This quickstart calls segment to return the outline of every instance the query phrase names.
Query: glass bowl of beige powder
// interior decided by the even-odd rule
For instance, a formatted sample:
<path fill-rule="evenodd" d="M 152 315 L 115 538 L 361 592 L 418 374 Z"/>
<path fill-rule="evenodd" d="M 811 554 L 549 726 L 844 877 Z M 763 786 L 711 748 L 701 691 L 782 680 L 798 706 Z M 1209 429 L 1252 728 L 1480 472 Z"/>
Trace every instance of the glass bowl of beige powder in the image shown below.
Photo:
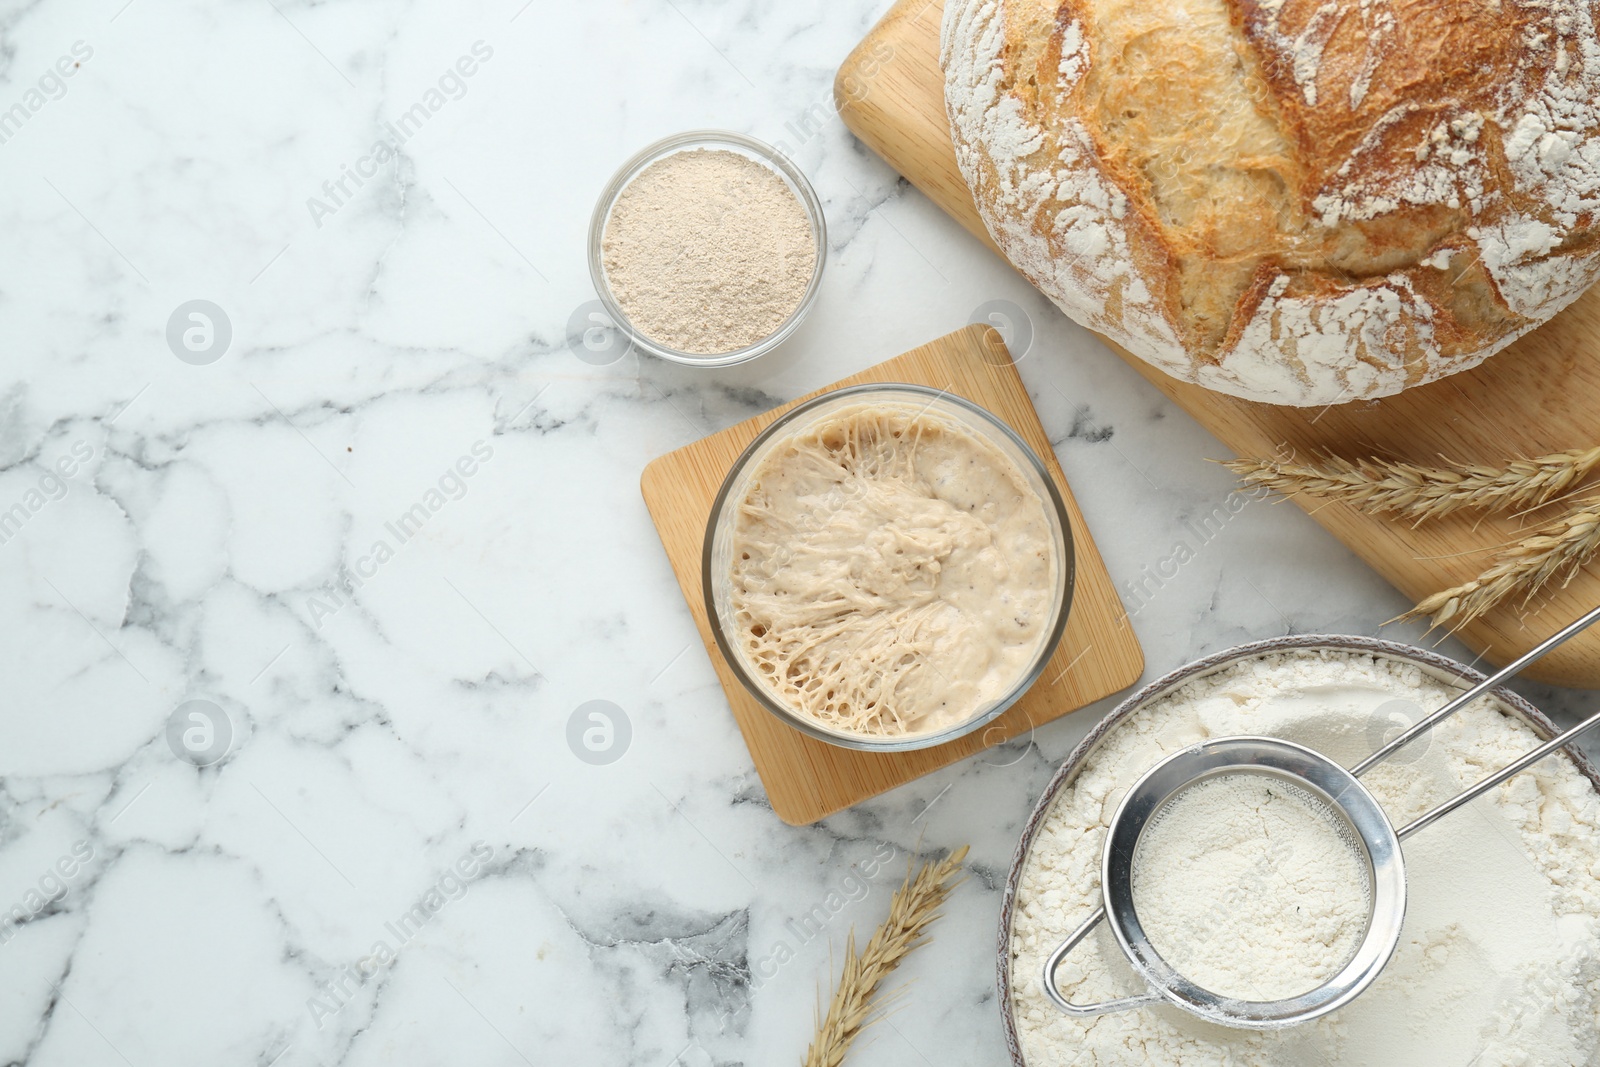
<path fill-rule="evenodd" d="M 745 688 L 772 714 L 812 737 L 850 749 L 902 752 L 942 744 L 981 729 L 1018 701 L 1045 669 L 1064 633 L 1074 587 L 1074 551 L 1066 506 L 1046 467 L 1025 441 L 995 415 L 962 398 L 920 385 L 894 383 L 846 387 L 806 401 L 779 416 L 736 461 L 712 507 L 702 560 L 703 590 L 715 641 Z"/>
<path fill-rule="evenodd" d="M 725 131 L 690 131 L 652 144 L 622 166 L 598 200 L 589 231 L 589 264 L 594 286 L 609 315 L 640 349 L 675 363 L 719 368 L 745 362 L 774 349 L 794 332 L 816 299 L 826 258 L 826 227 L 821 204 L 805 176 L 781 153 L 758 140 Z"/>

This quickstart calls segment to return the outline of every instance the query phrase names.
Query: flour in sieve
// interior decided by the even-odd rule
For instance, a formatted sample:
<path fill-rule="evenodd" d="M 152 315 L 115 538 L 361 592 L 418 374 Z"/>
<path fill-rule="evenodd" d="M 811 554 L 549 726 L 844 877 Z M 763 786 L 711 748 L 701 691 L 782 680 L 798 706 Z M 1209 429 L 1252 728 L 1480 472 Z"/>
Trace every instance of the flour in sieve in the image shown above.
<path fill-rule="evenodd" d="M 1370 752 L 1394 724 L 1388 711 L 1398 699 L 1414 705 L 1410 718 L 1442 705 L 1457 692 L 1413 665 L 1362 654 L 1302 649 L 1260 657 L 1195 680 L 1123 721 L 1102 741 L 1042 819 L 1020 873 L 1011 933 L 1012 1016 L 1027 1067 L 1143 1067 L 1147 1064 L 1223 1067 L 1600 1067 L 1600 795 L 1566 758 L 1553 756 L 1405 842 L 1409 906 L 1396 956 L 1372 987 L 1348 1006 L 1309 1023 L 1274 1032 L 1229 1030 L 1202 1022 L 1174 1007 L 1156 1006 L 1081 1021 L 1062 1014 L 1044 996 L 1040 975 L 1045 956 L 1099 904 L 1099 866 L 1106 828 L 1125 792 L 1154 763 L 1191 744 L 1229 734 L 1273 735 L 1317 749 L 1348 767 Z M 1532 729 L 1481 699 L 1362 777 L 1396 825 L 1402 825 L 1540 743 Z M 1082 1002 L 1127 994 L 1141 987 L 1104 925 L 1061 966 L 1059 985 L 1071 999 Z M 1226 917 L 1218 922 L 1244 947 L 1247 940 Z"/>
<path fill-rule="evenodd" d="M 1324 802 L 1292 784 L 1260 774 L 1228 774 L 1203 780 L 1172 797 L 1145 828 L 1135 853 L 1132 889 L 1136 914 L 1153 947 L 1178 973 L 1215 994 L 1254 1001 L 1287 999 L 1308 992 L 1336 973 L 1354 954 L 1366 929 L 1371 897 L 1369 873 L 1350 832 Z"/>
<path fill-rule="evenodd" d="M 803 206 L 783 178 L 768 166 L 730 150 L 695 149 L 677 152 L 648 165 L 624 187 L 608 217 L 602 242 L 603 267 L 612 293 L 630 323 L 646 337 L 682 352 L 704 355 L 727 353 L 757 343 L 775 332 L 800 306 L 816 265 L 815 237 Z"/>

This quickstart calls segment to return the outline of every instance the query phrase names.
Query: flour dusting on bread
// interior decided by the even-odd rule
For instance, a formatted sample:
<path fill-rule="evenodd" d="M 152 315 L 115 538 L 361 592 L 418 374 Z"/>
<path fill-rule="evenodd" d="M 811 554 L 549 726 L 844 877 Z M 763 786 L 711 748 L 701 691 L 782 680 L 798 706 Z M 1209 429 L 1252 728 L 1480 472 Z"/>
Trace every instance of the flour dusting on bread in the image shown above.
<path fill-rule="evenodd" d="M 1576 299 L 1600 273 L 1600 45 L 1593 7 L 1581 0 L 948 0 L 941 39 L 947 104 L 957 159 L 991 235 L 1015 264 L 1073 318 L 1175 376 L 1244 398 L 1279 404 L 1319 405 L 1384 396 L 1476 365 Z"/>
<path fill-rule="evenodd" d="M 1181 353 L 1176 336 L 1156 307 L 1130 253 L 1126 195 L 1106 179 L 1095 162 L 1093 143 L 1082 123 L 1068 122 L 1054 132 L 1053 166 L 1037 171 L 1031 164 L 1045 143 L 1045 132 L 1025 114 L 1022 103 L 1003 86 L 1004 68 L 997 57 L 977 67 L 978 54 L 997 55 L 1003 42 L 998 0 L 986 0 L 964 8 L 958 3 L 947 10 L 944 32 L 946 55 L 952 40 L 970 39 L 975 46 L 966 56 L 970 64 L 963 92 L 949 97 L 952 122 L 964 129 L 984 130 L 984 153 L 993 172 L 994 219 L 985 218 L 1007 255 L 1080 323 L 1104 332 L 1115 332 L 1123 345 L 1158 366 L 1168 362 L 1176 374 Z M 1057 59 L 1056 70 L 1066 88 L 1088 63 L 1087 44 L 1076 24 L 1069 24 L 1061 38 L 1077 48 Z M 976 149 L 957 138 L 957 153 L 970 156 Z M 963 161 L 963 171 L 971 178 L 971 162 Z"/>

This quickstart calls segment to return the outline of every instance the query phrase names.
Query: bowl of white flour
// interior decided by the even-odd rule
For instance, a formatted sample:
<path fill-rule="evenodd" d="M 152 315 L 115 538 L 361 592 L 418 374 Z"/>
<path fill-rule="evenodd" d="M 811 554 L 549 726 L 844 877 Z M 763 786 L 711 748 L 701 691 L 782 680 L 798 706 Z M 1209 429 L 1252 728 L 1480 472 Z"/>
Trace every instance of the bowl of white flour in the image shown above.
<path fill-rule="evenodd" d="M 1597 1067 L 1600 1063 L 1600 775 L 1579 753 L 1549 758 L 1404 844 L 1409 900 L 1399 947 L 1383 974 L 1360 998 L 1324 1018 L 1271 1033 L 1221 1028 L 1165 1004 L 1089 1019 L 1069 1018 L 1048 1001 L 1040 978 L 1044 959 L 1100 904 L 1100 863 L 1106 830 L 1123 795 L 1144 771 L 1175 751 L 1211 738 L 1243 734 L 1278 737 L 1316 749 L 1349 767 L 1484 676 L 1425 650 L 1367 638 L 1307 635 L 1270 640 L 1219 653 L 1161 678 L 1129 698 L 1091 732 L 1056 773 L 1029 819 L 1006 882 L 999 942 L 999 987 L 1009 1050 L 1017 1067 L 1118 1067 L 1137 1064 L 1381 1067 Z M 1271 992 L 1299 986 L 1341 959 L 1341 937 L 1362 919 L 1340 893 L 1316 888 L 1309 869 L 1285 880 L 1240 877 L 1250 866 L 1212 862 L 1221 850 L 1249 851 L 1214 818 L 1140 841 L 1152 869 L 1190 872 L 1190 884 L 1160 900 L 1166 952 L 1220 981 L 1244 981 Z M 1553 723 L 1521 698 L 1503 688 L 1475 703 L 1366 774 L 1362 780 L 1399 826 L 1556 734 Z M 1058 989 L 1074 1002 L 1103 1001 L 1144 991 L 1104 925 L 1059 968 Z M 1316 856 L 1319 827 L 1265 796 L 1257 806 L 1281 813 L 1272 828 L 1274 855 Z"/>

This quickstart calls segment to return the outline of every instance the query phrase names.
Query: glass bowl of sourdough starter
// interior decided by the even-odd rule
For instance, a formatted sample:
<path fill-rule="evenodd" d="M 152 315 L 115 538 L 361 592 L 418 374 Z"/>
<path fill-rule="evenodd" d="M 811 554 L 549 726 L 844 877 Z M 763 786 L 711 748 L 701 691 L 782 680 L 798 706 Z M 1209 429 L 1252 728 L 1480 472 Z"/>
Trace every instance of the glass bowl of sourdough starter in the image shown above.
<path fill-rule="evenodd" d="M 1473 850 L 1481 841 L 1448 839 L 1464 830 L 1440 825 L 1406 845 L 1408 874 L 1417 914 L 1408 915 L 1403 952 L 1428 953 L 1429 968 L 1398 958 L 1389 965 L 1424 983 L 1414 995 L 1386 972 L 1377 989 L 1327 1017 L 1275 1032 L 1229 1030 L 1191 1019 L 1169 1007 L 1146 1007 L 1090 1020 L 1073 1020 L 1047 1003 L 1037 963 L 1100 903 L 1101 835 L 1113 809 L 1136 778 L 1166 755 L 1215 736 L 1252 732 L 1297 741 L 1351 766 L 1423 715 L 1484 679 L 1483 673 L 1429 650 L 1369 637 L 1311 634 L 1267 639 L 1218 652 L 1152 680 L 1096 724 L 1052 776 L 1026 822 L 1003 889 L 997 949 L 997 986 L 1007 1047 L 1013 1067 L 1034 1067 L 1085 1054 L 1106 1065 L 1160 1062 L 1300 1064 L 1317 1055 L 1360 1064 L 1418 1062 L 1393 1054 L 1397 1032 L 1428 1049 L 1422 1063 L 1465 1062 L 1443 1049 L 1442 1012 L 1471 1015 L 1475 1005 L 1467 990 L 1492 990 L 1505 977 L 1486 970 L 1477 953 L 1434 944 L 1428 927 L 1483 918 L 1439 911 L 1438 881 L 1465 886 L 1497 931 L 1508 915 L 1533 906 L 1532 899 L 1481 892 L 1460 864 L 1498 860 L 1517 868 L 1527 861 Z M 1396 754 L 1365 779 L 1393 818 L 1409 819 L 1477 778 L 1505 757 L 1478 753 L 1463 732 L 1503 718 L 1518 755 L 1561 732 L 1552 721 L 1520 695 L 1502 685 Z M 1300 661 L 1323 663 L 1361 692 L 1345 708 L 1316 675 L 1300 691 L 1274 694 L 1282 704 L 1256 709 L 1229 692 L 1191 699 L 1193 723 L 1159 715 L 1190 686 L 1241 668 Z M 1574 746 L 1524 773 L 1530 811 L 1600 791 L 1600 771 Z M 1109 937 L 1096 937 L 1081 947 L 1112 960 L 1107 974 L 1080 973 L 1094 992 L 1075 1001 L 1143 992 Z M 1366 663 L 1379 675 L 1391 672 L 1438 691 L 1422 704 L 1354 673 Z M 1482 824 L 1471 829 L 1493 843 L 1501 831 L 1482 816 L 1488 804 L 1517 804 L 1504 788 L 1476 802 Z M 1219 929 L 1228 915 L 1224 905 L 1198 892 Z M 1461 989 L 1433 972 L 1464 970 Z M 1432 849 L 1433 870 L 1421 870 L 1417 848 Z M 1247 729 L 1233 719 L 1246 713 L 1262 717 Z M 1408 1023 L 1421 1016 L 1436 1024 L 1420 1031 Z M 1521 846 L 1513 831 L 1500 845 L 1514 851 Z M 1535 1000 L 1564 1003 L 1553 994 L 1541 992 Z M 1120 1042 L 1130 1030 L 1140 1035 L 1138 1044 Z M 1536 938 L 1519 943 L 1536 956 Z M 1449 991 L 1459 1005 L 1434 999 Z M 1439 763 L 1448 780 L 1432 781 Z M 1162 1045 L 1182 1041 L 1181 1054 Z"/>
<path fill-rule="evenodd" d="M 778 150 L 756 139 L 728 131 L 696 130 L 665 138 L 643 149 L 616 172 L 596 203 L 589 229 L 588 258 L 591 277 L 600 301 L 617 327 L 639 348 L 660 358 L 689 366 L 724 367 L 750 361 L 774 349 L 794 332 L 816 301 L 825 265 L 827 246 L 826 223 L 821 203 L 805 175 Z M 608 226 L 619 200 L 638 176 L 655 164 L 681 153 L 701 152 L 729 152 L 758 164 L 777 177 L 794 197 L 810 229 L 814 260 L 806 286 L 790 311 L 769 330 L 743 344 L 724 351 L 693 352 L 655 336 L 630 317 L 607 271 L 605 246 Z M 760 280 L 734 278 L 734 282 Z"/>
<path fill-rule="evenodd" d="M 1047 469 L 1030 446 L 999 418 L 963 398 L 916 384 L 870 384 L 835 390 L 797 405 L 774 420 L 735 462 L 713 504 L 702 556 L 703 593 L 717 647 L 747 690 L 769 713 L 810 736 L 842 747 L 870 751 L 903 751 L 939 745 L 980 729 L 1010 708 L 1041 675 L 1065 631 L 1074 585 L 1074 546 L 1066 506 Z"/>

